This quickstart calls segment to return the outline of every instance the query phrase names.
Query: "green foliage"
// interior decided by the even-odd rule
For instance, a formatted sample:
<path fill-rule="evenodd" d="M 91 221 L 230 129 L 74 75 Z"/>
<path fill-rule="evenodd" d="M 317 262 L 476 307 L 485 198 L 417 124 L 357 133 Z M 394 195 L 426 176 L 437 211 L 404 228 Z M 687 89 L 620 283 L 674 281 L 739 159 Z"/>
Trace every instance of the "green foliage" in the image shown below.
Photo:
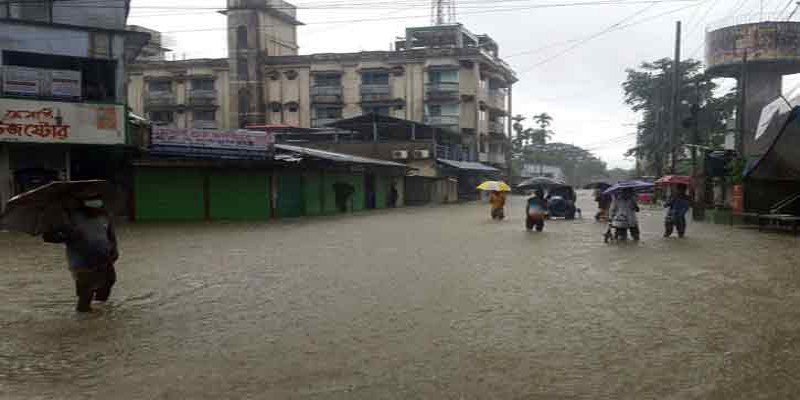
<path fill-rule="evenodd" d="M 539 163 L 560 167 L 569 178 L 577 184 L 599 176 L 606 176 L 606 164 L 588 151 L 577 146 L 563 143 L 549 143 L 554 133 L 550 128 L 553 119 L 548 113 L 541 113 L 532 118 L 539 128 L 525 128 L 522 122 L 525 118 L 519 115 L 511 119 L 515 121 L 512 127 L 516 135 L 512 140 L 512 170 L 519 172 L 524 163 Z"/>
<path fill-rule="evenodd" d="M 641 113 L 643 119 L 638 125 L 637 146 L 628 151 L 627 156 L 636 156 L 643 160 L 647 175 L 661 175 L 668 160 L 669 149 L 669 122 L 672 117 L 672 59 L 665 58 L 651 62 L 644 62 L 636 69 L 627 69 L 627 80 L 622 85 L 625 96 L 625 103 L 629 105 L 633 111 Z M 708 145 L 720 140 L 720 134 L 725 132 L 724 121 L 731 116 L 736 104 L 736 94 L 729 93 L 721 97 L 714 97 L 714 91 L 717 87 L 710 77 L 702 73 L 701 61 L 690 59 L 681 62 L 681 66 L 678 115 L 678 130 L 674 145 L 679 150 L 686 144 Z M 696 105 L 696 121 L 698 129 L 698 137 L 694 138 L 694 120 L 684 126 L 681 121 L 692 117 L 691 106 Z M 676 151 L 679 157 L 683 155 L 684 151 Z"/>

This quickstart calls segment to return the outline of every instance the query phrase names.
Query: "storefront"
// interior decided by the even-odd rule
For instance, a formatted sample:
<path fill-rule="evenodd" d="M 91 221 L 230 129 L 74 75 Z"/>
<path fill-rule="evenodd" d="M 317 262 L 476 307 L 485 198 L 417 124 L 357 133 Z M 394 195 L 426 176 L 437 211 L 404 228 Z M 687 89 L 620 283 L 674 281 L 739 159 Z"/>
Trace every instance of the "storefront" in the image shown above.
<path fill-rule="evenodd" d="M 12 196 L 55 180 L 72 179 L 107 179 L 113 181 L 124 165 L 124 146 L 126 142 L 124 106 L 115 104 L 92 104 L 1 98 L 0 103 L 0 206 L 4 207 L 7 200 Z"/>

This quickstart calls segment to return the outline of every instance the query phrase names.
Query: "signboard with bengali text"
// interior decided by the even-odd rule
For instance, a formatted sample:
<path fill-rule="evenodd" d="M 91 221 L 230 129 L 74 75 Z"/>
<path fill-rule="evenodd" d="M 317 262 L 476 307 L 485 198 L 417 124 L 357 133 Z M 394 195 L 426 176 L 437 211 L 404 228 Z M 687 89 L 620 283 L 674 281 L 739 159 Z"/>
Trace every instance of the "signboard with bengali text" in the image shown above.
<path fill-rule="evenodd" d="M 706 34 L 706 63 L 710 68 L 741 63 L 746 51 L 749 62 L 783 62 L 800 60 L 800 23 L 791 21 L 783 22 L 767 22 L 737 25 L 714 30 Z"/>
<path fill-rule="evenodd" d="M 124 106 L 112 104 L 92 104 L 0 98 L 0 142 L 56 143 L 113 145 L 125 144 L 125 113 Z"/>
<path fill-rule="evenodd" d="M 266 159 L 272 157 L 274 144 L 274 136 L 268 132 L 247 130 L 232 130 L 228 131 L 205 129 L 153 127 L 150 142 L 150 152 L 176 155 L 234 159 Z"/>

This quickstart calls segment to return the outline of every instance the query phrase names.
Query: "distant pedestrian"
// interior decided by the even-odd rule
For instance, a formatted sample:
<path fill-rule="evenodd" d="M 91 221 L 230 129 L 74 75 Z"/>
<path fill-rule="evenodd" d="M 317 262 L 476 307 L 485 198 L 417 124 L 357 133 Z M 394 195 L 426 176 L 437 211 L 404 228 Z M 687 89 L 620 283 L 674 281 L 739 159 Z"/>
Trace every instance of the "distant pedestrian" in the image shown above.
<path fill-rule="evenodd" d="M 665 230 L 664 237 L 670 237 L 676 228 L 679 237 L 683 238 L 686 231 L 686 218 L 685 216 L 691 206 L 691 201 L 687 194 L 687 186 L 682 184 L 677 186 L 676 190 L 664 206 L 668 208 L 665 218 Z"/>
<path fill-rule="evenodd" d="M 62 243 L 66 245 L 69 268 L 75 282 L 78 301 L 76 308 L 79 312 L 91 312 L 91 300 L 102 301 L 108 300 L 116 280 L 115 263 L 119 256 L 115 231 L 110 216 L 106 210 L 102 198 L 98 195 L 93 195 L 83 199 L 72 199 L 65 211 L 66 221 L 64 225 L 56 227 L 43 234 L 43 239 L 50 243 Z"/>
<path fill-rule="evenodd" d="M 504 219 L 504 208 L 506 200 L 505 196 L 502 192 L 498 191 L 492 191 L 489 197 L 489 201 L 491 205 L 491 215 L 492 219 L 500 220 Z"/>
<path fill-rule="evenodd" d="M 397 189 L 395 184 L 393 183 L 390 188 L 389 199 L 389 207 L 392 208 L 396 208 L 399 197 L 399 193 Z"/>

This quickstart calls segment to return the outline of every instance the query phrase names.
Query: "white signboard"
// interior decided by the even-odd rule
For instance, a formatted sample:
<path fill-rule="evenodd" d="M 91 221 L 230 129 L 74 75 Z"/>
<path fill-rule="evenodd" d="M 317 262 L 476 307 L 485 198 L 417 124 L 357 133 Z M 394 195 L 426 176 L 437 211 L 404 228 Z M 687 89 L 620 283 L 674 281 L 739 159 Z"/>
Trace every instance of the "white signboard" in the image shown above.
<path fill-rule="evenodd" d="M 206 129 L 194 129 L 154 127 L 151 136 L 151 151 L 161 152 L 178 153 L 185 155 L 197 155 L 227 157 L 250 157 L 263 158 L 272 152 L 275 137 L 270 133 L 262 131 L 242 130 L 227 131 Z"/>
<path fill-rule="evenodd" d="M 4 94 L 32 96 L 38 96 L 41 90 L 42 74 L 42 70 L 33 68 L 13 67 L 5 67 L 3 70 L 3 84 L 2 86 Z"/>
<path fill-rule="evenodd" d="M 0 99 L 0 142 L 60 143 L 116 145 L 125 143 L 125 111 L 123 105 L 115 105 L 38 101 L 34 100 Z"/>
<path fill-rule="evenodd" d="M 81 98 L 81 71 L 59 70 L 51 70 L 49 73 L 49 95 L 54 97 L 73 98 Z"/>

